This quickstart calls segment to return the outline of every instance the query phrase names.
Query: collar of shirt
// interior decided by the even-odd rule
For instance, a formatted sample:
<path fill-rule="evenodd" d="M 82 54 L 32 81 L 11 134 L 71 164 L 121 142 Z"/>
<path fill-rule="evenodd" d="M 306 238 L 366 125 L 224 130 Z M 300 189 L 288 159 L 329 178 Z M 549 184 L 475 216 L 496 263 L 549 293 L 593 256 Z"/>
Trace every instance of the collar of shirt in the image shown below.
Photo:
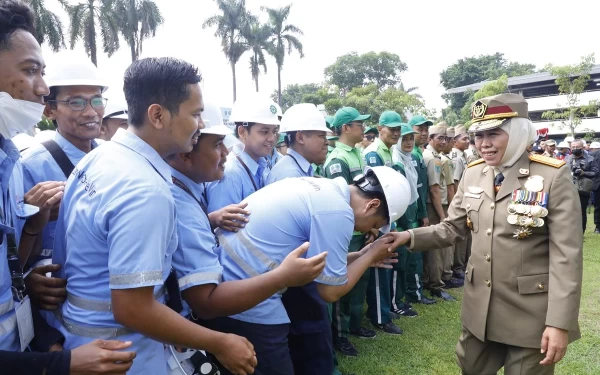
<path fill-rule="evenodd" d="M 431 151 L 434 157 L 438 157 L 439 159 L 440 155 L 437 151 L 436 153 L 435 149 L 430 145 L 429 146 L 428 144 L 426 149 L 430 151 L 430 153 Z"/>
<path fill-rule="evenodd" d="M 452 151 L 457 153 L 460 156 L 464 156 L 465 154 L 464 152 L 459 149 L 455 148 L 453 148 Z"/>
<path fill-rule="evenodd" d="M 350 152 L 352 152 L 357 149 L 354 147 L 349 146 L 339 141 L 337 142 L 336 143 L 336 148 L 339 148 L 345 151 Z"/>
<path fill-rule="evenodd" d="M 71 143 L 63 136 L 57 131 L 55 134 L 54 140 L 65 153 L 69 158 L 73 164 L 77 164 L 86 154 Z M 91 149 L 96 148 L 98 144 L 95 140 L 91 140 Z"/>
<path fill-rule="evenodd" d="M 2 191 L 6 191 L 8 188 L 13 169 L 16 163 L 20 159 L 20 154 L 17 148 L 11 140 L 0 136 L 0 171 Z"/>
<path fill-rule="evenodd" d="M 154 149 L 140 138 L 134 134 L 124 129 L 118 129 L 117 131 L 111 140 L 128 148 L 144 157 L 169 184 L 171 183 L 171 168 L 160 156 L 155 149 Z"/>
<path fill-rule="evenodd" d="M 418 155 L 422 156 L 423 151 L 420 147 L 416 146 L 414 146 L 413 151 L 413 152 L 418 154 Z"/>
<path fill-rule="evenodd" d="M 239 156 L 240 158 L 248 168 L 252 174 L 252 175 L 256 176 L 259 166 L 263 166 L 263 170 L 266 166 L 266 162 L 265 158 L 260 158 L 258 162 L 254 161 L 246 152 L 242 152 Z"/>
<path fill-rule="evenodd" d="M 196 199 L 203 201 L 203 196 L 202 194 L 203 190 L 203 184 L 198 184 L 193 181 L 182 173 L 171 167 L 170 166 L 172 178 L 173 177 L 181 181 L 193 194 Z"/>
<path fill-rule="evenodd" d="M 301 155 L 297 152 L 290 148 L 288 150 L 288 154 L 296 160 L 303 172 L 307 174 L 312 176 L 312 167 L 310 163 Z"/>
<path fill-rule="evenodd" d="M 373 141 L 377 144 L 377 148 L 380 148 L 390 153 L 391 155 L 391 149 L 387 147 L 383 141 L 381 139 L 377 138 Z"/>

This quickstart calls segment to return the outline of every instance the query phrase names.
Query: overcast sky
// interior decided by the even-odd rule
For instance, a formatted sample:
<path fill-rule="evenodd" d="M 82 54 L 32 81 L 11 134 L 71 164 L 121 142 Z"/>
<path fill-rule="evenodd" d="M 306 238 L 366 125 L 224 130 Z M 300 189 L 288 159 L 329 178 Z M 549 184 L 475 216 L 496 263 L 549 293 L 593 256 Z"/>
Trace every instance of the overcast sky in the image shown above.
<path fill-rule="evenodd" d="M 398 54 L 409 68 L 401 77 L 406 87 L 418 87 L 429 108 L 440 111 L 446 105 L 440 96 L 445 91 L 439 83 L 439 73 L 462 57 L 501 52 L 511 61 L 536 64 L 538 68 L 550 63 L 559 65 L 578 63 L 581 56 L 594 52 L 600 64 L 600 44 L 598 40 L 598 28 L 600 13 L 600 0 L 575 0 L 550 2 L 539 0 L 509 0 L 490 2 L 467 0 L 427 0 L 405 1 L 383 0 L 354 1 L 332 0 L 247 0 L 247 8 L 266 22 L 266 16 L 260 10 L 260 6 L 278 7 L 293 3 L 289 21 L 304 31 L 303 41 L 305 57 L 301 60 L 297 53 L 287 56 L 282 73 L 282 87 L 294 83 L 323 82 L 323 69 L 334 62 L 338 56 L 353 51 L 360 53 L 387 51 Z M 230 67 L 221 50 L 220 41 L 214 37 L 214 29 L 202 29 L 203 20 L 219 11 L 212 0 L 155 0 L 166 21 L 158 30 L 156 37 L 144 42 L 142 57 L 169 56 L 181 58 L 198 66 L 203 73 L 205 93 L 223 106 L 232 105 L 232 80 Z M 122 98 L 122 75 L 131 61 L 129 47 L 123 42 L 121 50 L 110 58 L 101 53 L 101 41 L 98 39 L 99 50 L 98 65 L 107 78 L 111 87 L 105 95 L 110 98 Z M 246 53 L 237 65 L 237 92 L 239 97 L 255 89 L 249 70 L 250 53 Z M 277 70 L 274 59 L 269 57 L 267 74 L 259 77 L 260 92 L 271 93 L 277 86 Z M 56 0 L 46 0 L 47 6 L 63 16 L 65 25 L 69 22 Z M 47 63 L 50 67 L 54 57 L 48 48 L 43 48 Z M 84 54 L 82 42 L 74 48 Z"/>

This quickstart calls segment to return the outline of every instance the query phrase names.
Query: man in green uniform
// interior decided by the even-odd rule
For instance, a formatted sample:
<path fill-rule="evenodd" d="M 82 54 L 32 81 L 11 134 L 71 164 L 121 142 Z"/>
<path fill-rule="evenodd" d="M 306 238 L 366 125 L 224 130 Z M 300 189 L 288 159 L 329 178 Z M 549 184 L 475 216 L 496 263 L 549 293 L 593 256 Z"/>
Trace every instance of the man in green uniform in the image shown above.
<path fill-rule="evenodd" d="M 335 132 L 339 137 L 335 148 L 328 157 L 325 163 L 324 176 L 332 179 L 342 176 L 350 185 L 356 176 L 362 174 L 364 167 L 362 156 L 354 146 L 363 139 L 364 131 L 363 121 L 371 117 L 368 115 L 362 115 L 353 107 L 343 107 L 336 112 L 332 125 Z M 350 292 L 333 305 L 332 329 L 335 348 L 345 355 L 352 356 L 357 356 L 358 352 L 346 337 L 351 334 L 365 338 L 372 338 L 376 336 L 375 332 L 360 326 L 363 315 L 363 307 L 366 296 L 366 291 L 368 283 L 369 272 L 365 272 L 361 279 Z M 363 248 L 366 241 L 366 235 L 356 231 L 352 238 L 348 251 L 355 252 Z"/>
<path fill-rule="evenodd" d="M 402 330 L 392 322 L 391 309 L 390 281 L 392 273 L 390 269 L 378 268 L 370 268 L 369 273 L 370 273 L 367 293 L 367 302 L 368 306 L 367 315 L 372 325 L 387 333 L 394 334 L 402 334 Z M 364 160 L 368 166 L 381 166 L 394 167 L 391 147 L 397 143 L 400 137 L 402 122 L 401 116 L 397 112 L 391 111 L 385 111 L 380 116 L 378 129 L 379 135 L 363 152 Z M 398 253 L 398 262 L 394 265 L 404 276 L 405 254 Z"/>
<path fill-rule="evenodd" d="M 421 115 L 414 115 L 407 124 L 416 132 L 414 136 L 415 142 L 414 148 L 412 153 L 416 160 L 416 169 L 419 177 L 418 188 L 419 198 L 418 203 L 417 218 L 420 227 L 429 226 L 429 221 L 427 213 L 427 202 L 429 194 L 429 188 L 427 170 L 423 157 L 423 150 L 428 141 L 428 134 L 429 128 L 434 123 Z M 423 276 L 423 256 L 421 252 L 408 252 L 407 267 L 406 301 L 409 302 L 428 304 L 426 305 L 437 303 L 434 299 L 427 298 L 423 293 L 422 274 Z"/>

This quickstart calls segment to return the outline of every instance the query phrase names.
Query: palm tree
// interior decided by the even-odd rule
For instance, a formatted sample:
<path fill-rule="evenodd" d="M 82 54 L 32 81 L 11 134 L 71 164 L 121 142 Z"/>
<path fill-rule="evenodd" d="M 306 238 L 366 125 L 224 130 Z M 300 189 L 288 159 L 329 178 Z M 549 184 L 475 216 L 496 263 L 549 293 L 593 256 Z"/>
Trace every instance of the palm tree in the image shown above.
<path fill-rule="evenodd" d="M 236 99 L 236 73 L 235 66 L 245 51 L 247 51 L 248 47 L 244 37 L 248 32 L 249 27 L 253 22 L 257 22 L 257 18 L 249 13 L 246 9 L 245 4 L 246 0 L 215 0 L 222 14 L 213 15 L 204 21 L 203 28 L 216 26 L 215 36 L 221 39 L 222 49 L 231 67 L 233 79 L 233 94 L 234 102 Z"/>
<path fill-rule="evenodd" d="M 115 12 L 118 17 L 120 31 L 128 45 L 130 46 L 132 61 L 136 61 L 139 57 L 142 51 L 143 40 L 151 36 L 154 37 L 157 29 L 164 21 L 160 11 L 155 2 L 151 0 L 117 0 L 115 7 Z"/>
<path fill-rule="evenodd" d="M 265 52 L 269 53 L 273 51 L 273 46 L 270 42 L 271 32 L 268 25 L 262 25 L 256 22 L 249 27 L 247 35 L 244 36 L 249 50 L 253 53 L 250 59 L 250 67 L 252 78 L 255 82 L 256 92 L 259 92 L 258 76 L 259 78 L 261 67 L 266 75 L 267 69 L 265 56 Z"/>
<path fill-rule="evenodd" d="M 46 40 L 52 51 L 57 52 L 62 48 L 66 48 L 62 23 L 60 19 L 57 15 L 46 8 L 44 0 L 28 0 L 27 2 L 33 11 L 35 18 L 35 37 L 41 46 Z"/>
<path fill-rule="evenodd" d="M 272 37 L 272 41 L 274 45 L 274 55 L 278 69 L 278 101 L 281 106 L 281 72 L 286 52 L 289 56 L 295 48 L 299 53 L 301 58 L 304 57 L 302 42 L 293 34 L 303 35 L 303 31 L 296 26 L 291 24 L 285 24 L 290 13 L 291 4 L 284 7 L 278 8 L 261 7 L 262 10 L 266 11 L 268 15 Z"/>
<path fill-rule="evenodd" d="M 120 48 L 119 39 L 119 29 L 118 18 L 115 13 L 115 0 L 88 0 L 84 3 L 80 3 L 73 6 L 62 0 L 61 2 L 67 11 L 70 21 L 70 47 L 72 50 L 79 39 L 83 39 L 85 49 L 92 62 L 97 66 L 97 26 L 99 28 L 103 46 L 103 50 L 109 57 Z"/>

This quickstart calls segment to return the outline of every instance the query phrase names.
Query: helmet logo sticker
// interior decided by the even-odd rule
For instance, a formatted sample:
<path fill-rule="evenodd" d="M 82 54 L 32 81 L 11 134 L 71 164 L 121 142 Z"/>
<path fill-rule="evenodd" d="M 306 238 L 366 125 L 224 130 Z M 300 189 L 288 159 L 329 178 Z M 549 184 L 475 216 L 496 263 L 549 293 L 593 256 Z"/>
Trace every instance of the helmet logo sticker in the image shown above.
<path fill-rule="evenodd" d="M 275 106 L 273 105 L 271 105 L 270 108 L 270 110 L 272 114 L 276 114 L 277 112 L 277 110 Z"/>

